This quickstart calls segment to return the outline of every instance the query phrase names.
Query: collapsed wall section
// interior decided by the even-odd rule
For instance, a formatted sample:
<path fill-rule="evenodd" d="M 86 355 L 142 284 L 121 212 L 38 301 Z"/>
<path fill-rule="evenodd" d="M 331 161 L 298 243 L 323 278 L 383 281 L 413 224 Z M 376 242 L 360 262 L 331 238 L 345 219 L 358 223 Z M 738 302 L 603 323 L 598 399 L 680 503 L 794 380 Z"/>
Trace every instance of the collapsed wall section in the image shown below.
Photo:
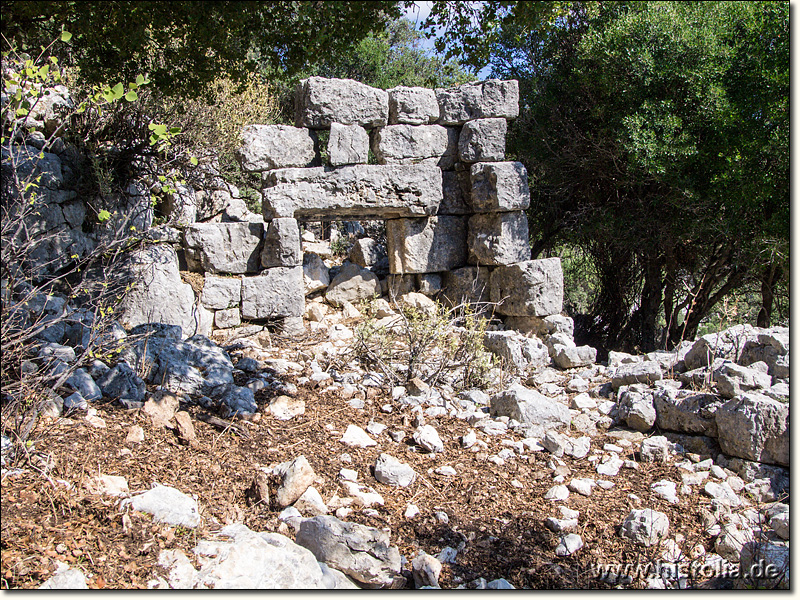
<path fill-rule="evenodd" d="M 389 278 L 385 290 L 435 292 L 452 304 L 493 300 L 499 314 L 519 317 L 543 317 L 561 312 L 563 289 L 559 259 L 531 260 L 526 210 L 530 202 L 527 172 L 521 163 L 504 161 L 507 121 L 519 115 L 518 82 L 492 80 L 437 90 L 403 87 L 382 91 L 354 81 L 313 77 L 300 82 L 296 91 L 296 127 L 281 125 L 250 125 L 243 129 L 240 157 L 244 169 L 261 175 L 264 223 L 211 223 L 190 225 L 184 232 L 188 267 L 207 273 L 213 289 L 238 290 L 240 299 L 208 293 L 218 327 L 244 319 L 297 318 L 302 314 L 309 281 L 304 279 L 304 266 L 317 263 L 303 253 L 298 220 L 377 219 L 386 221 Z M 219 279 L 232 276 L 241 280 L 238 285 L 220 285 Z M 321 131 L 328 131 L 325 152 L 320 152 Z"/>

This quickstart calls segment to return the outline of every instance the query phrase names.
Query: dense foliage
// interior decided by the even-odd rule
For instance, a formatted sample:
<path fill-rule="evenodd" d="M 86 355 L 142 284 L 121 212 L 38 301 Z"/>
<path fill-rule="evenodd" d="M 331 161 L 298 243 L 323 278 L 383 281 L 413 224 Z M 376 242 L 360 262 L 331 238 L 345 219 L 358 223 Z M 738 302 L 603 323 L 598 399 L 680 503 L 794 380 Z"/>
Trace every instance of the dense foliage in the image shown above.
<path fill-rule="evenodd" d="M 588 260 L 595 287 L 590 304 L 592 341 L 605 346 L 650 349 L 693 337 L 703 319 L 732 291 L 755 285 L 761 288 L 760 326 L 771 322 L 775 293 L 788 282 L 789 145 L 789 35 L 788 2 L 491 2 L 467 6 L 436 2 L 430 21 L 449 28 L 439 45 L 477 68 L 489 63 L 495 76 L 520 80 L 522 109 L 510 148 L 528 168 L 531 178 L 532 204 L 530 214 L 534 256 L 573 248 Z"/>

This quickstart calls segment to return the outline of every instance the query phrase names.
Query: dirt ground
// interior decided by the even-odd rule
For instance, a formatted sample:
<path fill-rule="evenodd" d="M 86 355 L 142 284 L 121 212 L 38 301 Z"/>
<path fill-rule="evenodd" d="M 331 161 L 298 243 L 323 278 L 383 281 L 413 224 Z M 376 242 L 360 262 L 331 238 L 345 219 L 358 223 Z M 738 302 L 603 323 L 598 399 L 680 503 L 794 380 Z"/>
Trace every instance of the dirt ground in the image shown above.
<path fill-rule="evenodd" d="M 446 448 L 443 454 L 429 455 L 416 452 L 410 438 L 414 430 L 408 410 L 400 407 L 386 391 L 371 389 L 363 409 L 353 409 L 336 394 L 324 393 L 312 383 L 298 387 L 297 396 L 306 402 L 306 414 L 284 422 L 266 414 L 256 421 L 236 421 L 245 433 L 214 427 L 196 418 L 204 410 L 196 406 L 181 406 L 191 413 L 198 440 L 190 446 L 183 443 L 172 429 L 154 429 L 147 414 L 108 403 L 94 405 L 107 426 L 98 429 L 83 418 L 85 412 L 57 419 L 43 418 L 32 436 L 31 456 L 19 474 L 9 473 L 2 479 L 2 588 L 37 588 L 54 573 L 57 560 L 84 571 L 90 588 L 146 588 L 149 580 L 164 573 L 157 563 L 160 550 L 179 548 L 192 560 L 194 544 L 228 523 L 241 522 L 256 531 L 280 531 L 293 538 L 294 531 L 278 521 L 279 508 L 253 502 L 247 493 L 258 469 L 305 455 L 319 477 L 316 487 L 327 502 L 334 494 L 345 495 L 337 483 L 341 467 L 358 470 L 359 481 L 375 488 L 385 498 L 385 506 L 375 506 L 378 516 L 366 516 L 356 509 L 346 519 L 391 530 L 391 540 L 409 562 L 420 549 L 434 555 L 447 546 L 460 548 L 454 565 L 445 564 L 439 582 L 444 589 L 468 584 L 477 578 L 504 578 L 518 588 L 551 589 L 611 588 L 591 574 L 590 565 L 596 562 L 636 562 L 660 556 L 659 549 L 645 550 L 620 537 L 618 528 L 631 509 L 651 507 L 669 515 L 671 537 L 681 532 L 687 548 L 699 542 L 712 551 L 713 541 L 701 531 L 699 511 L 711 501 L 696 493 L 673 506 L 650 491 L 651 483 L 665 478 L 680 482 L 679 470 L 671 465 L 642 464 L 640 470 L 622 469 L 608 492 L 597 487 L 590 498 L 573 493 L 564 504 L 543 499 L 553 484 L 549 452 L 530 453 L 528 460 L 514 458 L 499 466 L 486 459 L 503 448 L 501 439 L 519 439 L 518 435 L 480 436 L 490 447 L 479 452 L 461 449 L 458 438 L 469 428 L 465 421 L 446 416 L 426 420 L 437 428 Z M 195 530 L 156 524 L 147 514 L 120 512 L 117 498 L 92 494 L 84 482 L 99 474 L 124 476 L 132 493 L 148 490 L 155 481 L 197 496 L 204 523 Z M 585 546 L 568 558 L 554 555 L 560 538 L 543 525 L 548 516 L 560 517 L 559 503 L 580 511 L 578 532 Z M 379 453 L 386 452 L 411 465 L 420 476 L 410 487 L 398 488 L 378 483 L 371 473 Z M 372 420 L 389 426 L 373 448 L 350 448 L 339 441 L 349 423 L 365 427 Z M 573 476 L 599 478 L 588 460 L 563 457 Z M 142 426 L 146 436 L 142 443 L 124 442 L 132 425 Z M 453 466 L 458 476 L 438 476 L 432 469 L 444 465 Z M 409 502 L 419 507 L 421 514 L 410 520 L 403 516 Z M 614 439 L 601 433 L 591 441 L 593 450 Z M 401 430 L 407 434 L 402 442 L 393 442 L 387 432 Z M 255 395 L 261 407 L 270 400 L 270 392 L 263 390 Z M 384 403 L 395 406 L 391 415 L 379 411 Z M 436 511 L 446 512 L 449 523 L 437 521 Z M 350 454 L 352 463 L 343 462 L 342 453 Z M 635 580 L 628 587 L 642 587 L 644 582 Z"/>

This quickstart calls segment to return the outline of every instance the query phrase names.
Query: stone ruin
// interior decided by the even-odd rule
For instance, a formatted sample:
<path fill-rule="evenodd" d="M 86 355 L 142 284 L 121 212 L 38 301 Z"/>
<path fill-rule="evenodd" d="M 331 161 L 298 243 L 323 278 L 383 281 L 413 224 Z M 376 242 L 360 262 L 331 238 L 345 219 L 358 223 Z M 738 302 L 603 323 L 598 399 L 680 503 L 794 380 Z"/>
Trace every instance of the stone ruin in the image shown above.
<path fill-rule="evenodd" d="M 184 229 L 184 249 L 188 269 L 206 274 L 201 300 L 204 308 L 214 312 L 216 328 L 235 326 L 243 320 L 281 319 L 287 332 L 297 328 L 305 308 L 304 262 L 300 223 L 325 219 L 385 220 L 386 225 L 389 274 L 382 290 L 400 294 L 415 290 L 438 295 L 449 303 L 499 301 L 496 312 L 505 317 L 507 327 L 527 331 L 542 327 L 542 318 L 562 312 L 563 282 L 559 258 L 531 260 L 526 212 L 530 201 L 526 168 L 521 163 L 504 161 L 507 121 L 519 115 L 518 81 L 489 80 L 446 89 L 399 87 L 384 91 L 354 81 L 314 77 L 301 81 L 296 91 L 296 127 L 280 125 L 250 125 L 243 129 L 240 159 L 245 170 L 261 174 L 264 222 L 193 223 Z M 329 288 L 326 300 L 339 304 Z M 327 132 L 327 147 L 322 148 L 323 132 Z M 371 151 L 377 164 L 368 164 Z"/>

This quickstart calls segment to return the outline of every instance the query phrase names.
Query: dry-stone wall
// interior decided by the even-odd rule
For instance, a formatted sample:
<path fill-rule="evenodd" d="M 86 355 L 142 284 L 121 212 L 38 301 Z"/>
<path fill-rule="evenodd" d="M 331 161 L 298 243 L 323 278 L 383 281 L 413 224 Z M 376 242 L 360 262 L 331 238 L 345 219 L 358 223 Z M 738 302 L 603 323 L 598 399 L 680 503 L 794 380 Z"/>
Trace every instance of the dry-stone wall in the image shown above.
<path fill-rule="evenodd" d="M 186 261 L 189 268 L 207 274 L 201 302 L 215 314 L 217 328 L 240 324 L 241 319 L 298 318 L 304 313 L 305 295 L 320 288 L 304 282 L 304 260 L 299 221 L 329 219 L 378 219 L 386 221 L 389 280 L 384 289 L 441 294 L 450 303 L 485 301 L 500 302 L 497 311 L 518 321 L 561 313 L 563 290 L 561 267 L 559 259 L 531 260 L 526 212 L 530 202 L 526 169 L 521 163 L 504 161 L 507 121 L 518 116 L 518 82 L 492 80 L 446 89 L 399 87 L 384 92 L 354 81 L 313 77 L 300 82 L 296 91 L 296 127 L 280 125 L 253 125 L 244 127 L 240 155 L 244 169 L 262 175 L 264 223 L 208 223 L 189 225 L 184 231 Z M 322 164 L 319 132 L 327 129 L 326 164 Z M 377 164 L 368 164 L 370 150 Z"/>

